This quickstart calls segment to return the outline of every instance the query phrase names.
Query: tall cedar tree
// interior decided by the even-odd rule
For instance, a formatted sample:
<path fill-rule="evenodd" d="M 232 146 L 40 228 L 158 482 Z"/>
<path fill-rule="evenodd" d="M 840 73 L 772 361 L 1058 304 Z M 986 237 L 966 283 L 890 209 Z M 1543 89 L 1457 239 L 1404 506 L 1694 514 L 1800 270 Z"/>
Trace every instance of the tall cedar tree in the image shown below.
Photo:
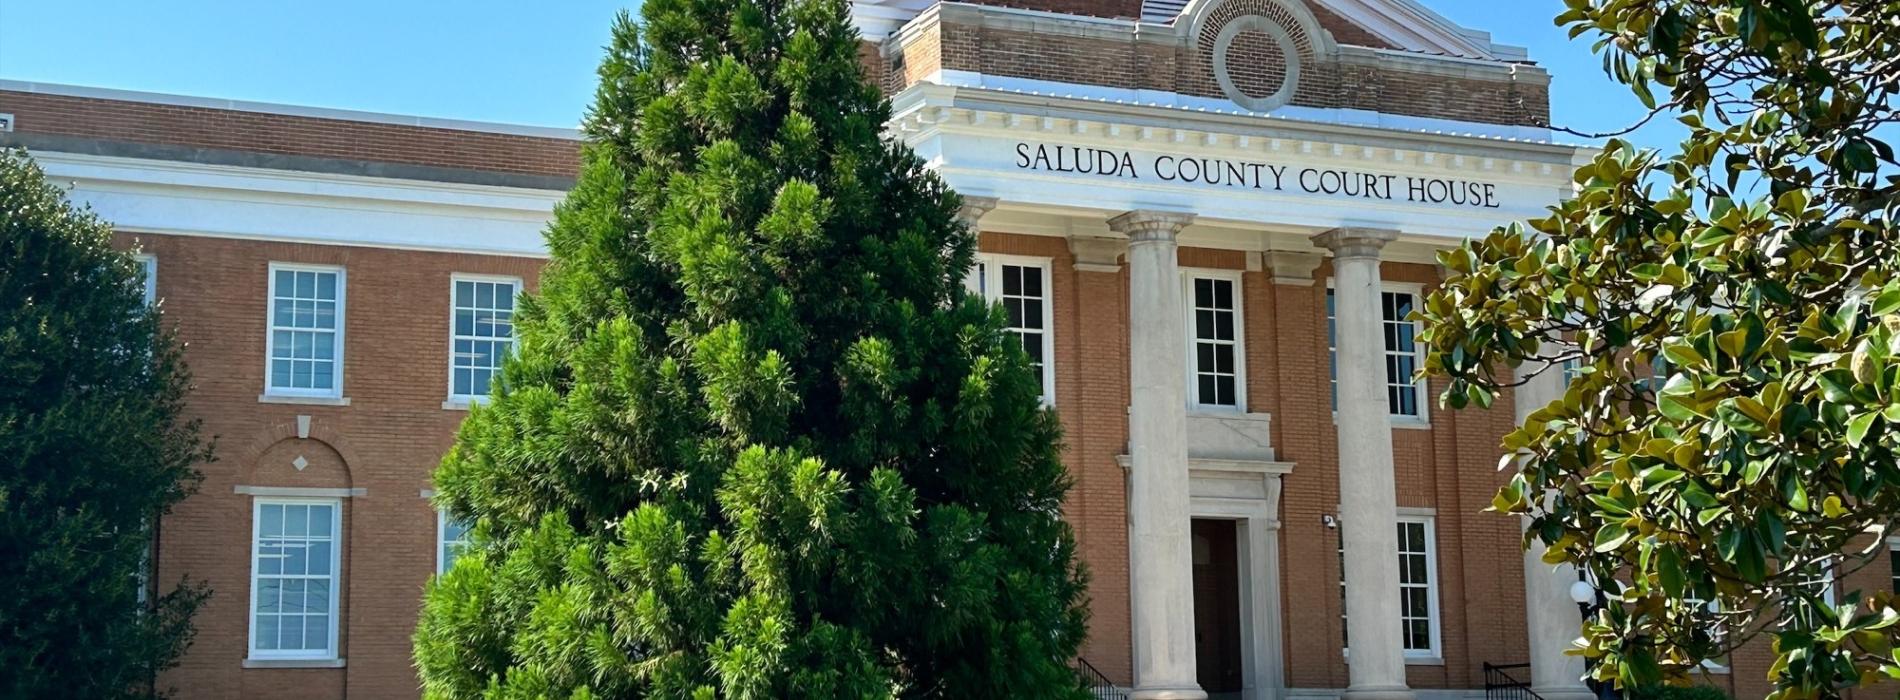
<path fill-rule="evenodd" d="M 110 224 L 69 204 L 23 151 L 0 151 L 0 281 L 0 563 L 0 698 L 86 697 L 95 699 L 154 695 L 153 678 L 187 647 L 192 633 L 189 617 L 207 593 L 198 585 L 179 585 L 162 597 L 142 596 L 154 521 L 199 483 L 194 465 L 211 457 L 195 422 L 181 417 L 189 382 L 175 338 L 161 327 L 161 315 L 144 303 L 142 265 L 127 253 L 113 249 Z"/>
<path fill-rule="evenodd" d="M 1841 696 L 1849 688 L 1900 674 L 1900 602 L 1886 584 L 1884 561 L 1865 573 L 1882 585 L 1858 591 L 1856 571 L 1875 564 L 1900 516 L 1900 168 L 1890 141 L 1900 117 L 1900 0 L 1568 0 L 1556 21 L 1574 36 L 1593 35 L 1607 71 L 1649 108 L 1680 120 L 1688 136 L 1672 152 L 1645 151 L 1615 140 L 1574 174 L 1578 192 L 1544 217 L 1439 256 L 1453 276 L 1425 303 L 1427 370 L 1446 376 L 1448 403 L 1487 405 L 1522 376 L 1571 370 L 1564 395 L 1528 413 L 1524 426 L 1505 438 L 1505 466 L 1517 474 L 1495 501 L 1496 510 L 1529 516 L 1528 538 L 1549 545 L 1547 561 L 1580 564 L 1611 598 L 1582 629 L 1596 677 L 1634 687 L 1665 681 L 1680 684 L 1750 639 L 1775 656 L 1767 671 L 1779 700 Z"/>
<path fill-rule="evenodd" d="M 1002 330 L 1002 317 L 963 289 L 975 238 L 953 217 L 961 202 L 906 148 L 881 138 L 890 106 L 862 74 L 844 0 L 647 0 L 641 25 L 619 17 L 587 122 L 583 172 L 546 235 L 552 257 L 539 292 L 520 301 L 517 353 L 505 363 L 491 403 L 472 411 L 435 477 L 440 507 L 475 524 L 473 547 L 429 587 L 414 650 L 429 697 L 863 698 L 1079 697 L 1079 683 L 1067 665 L 1084 633 L 1083 577 L 1074 559 L 1073 531 L 1058 517 L 1068 481 L 1058 453 L 1059 427 L 1017 342 Z"/>

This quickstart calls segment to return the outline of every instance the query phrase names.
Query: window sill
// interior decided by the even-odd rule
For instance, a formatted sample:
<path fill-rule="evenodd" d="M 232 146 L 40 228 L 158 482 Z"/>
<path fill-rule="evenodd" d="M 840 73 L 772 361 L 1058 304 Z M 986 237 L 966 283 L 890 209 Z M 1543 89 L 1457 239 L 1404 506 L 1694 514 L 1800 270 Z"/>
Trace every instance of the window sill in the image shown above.
<path fill-rule="evenodd" d="M 472 405 L 479 402 L 465 398 L 451 398 L 441 403 L 441 408 L 445 410 L 451 410 L 468 411 Z"/>
<path fill-rule="evenodd" d="M 1446 666 L 1442 656 L 1405 655 L 1403 661 L 1404 665 L 1409 666 Z M 1347 664 L 1350 665 L 1350 649 L 1346 649 L 1342 651 L 1342 657 Z"/>
<path fill-rule="evenodd" d="M 1387 414 L 1390 429 L 1405 430 L 1430 430 L 1432 426 L 1428 419 L 1415 417 Z M 1338 426 L 1338 416 L 1336 410 L 1331 413 L 1334 426 Z"/>
<path fill-rule="evenodd" d="M 290 395 L 281 395 L 265 393 L 258 397 L 259 403 L 276 404 L 335 406 L 350 406 L 351 400 L 347 397 L 296 396 Z"/>
<path fill-rule="evenodd" d="M 267 659 L 247 658 L 242 661 L 242 667 L 248 669 L 305 669 L 344 668 L 346 664 L 345 659 L 340 658 L 322 659 Z"/>

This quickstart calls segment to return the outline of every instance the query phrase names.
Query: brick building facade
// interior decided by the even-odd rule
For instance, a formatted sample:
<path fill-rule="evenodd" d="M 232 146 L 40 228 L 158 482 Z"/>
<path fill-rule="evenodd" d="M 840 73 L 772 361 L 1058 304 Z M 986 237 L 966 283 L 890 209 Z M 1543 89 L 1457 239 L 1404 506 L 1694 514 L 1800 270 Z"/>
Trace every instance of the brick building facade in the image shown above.
<path fill-rule="evenodd" d="M 1588 152 L 1549 140 L 1548 76 L 1523 54 L 1405 0 L 1025 0 L 1016 2 L 856 1 L 866 73 L 893 97 L 892 137 L 905 140 L 966 197 L 984 258 L 972 288 L 1021 309 L 1015 327 L 1046 359 L 1048 401 L 1063 420 L 1075 486 L 1066 509 L 1093 575 L 1085 661 L 1140 697 L 1463 697 L 1482 693 L 1484 664 L 1528 663 L 1548 699 L 1579 698 L 1578 665 L 1558 649 L 1576 619 L 1565 576 L 1521 554 L 1517 523 L 1482 512 L 1502 478 L 1494 469 L 1498 441 L 1514 422 L 1513 400 L 1488 411 L 1437 411 L 1432 386 L 1408 379 L 1420 358 L 1406 314 L 1442 277 L 1432 254 L 1501 223 L 1534 215 L 1568 191 L 1571 167 Z M 513 292 L 532 291 L 545 256 L 538 233 L 575 173 L 578 145 L 574 132 L 0 81 L 1 142 L 23 146 L 151 260 L 155 296 L 179 331 L 198 382 L 191 408 L 219 443 L 202 490 L 161 523 L 156 581 L 202 578 L 214 589 L 190 654 L 162 680 L 186 697 L 414 697 L 409 641 L 423 585 L 453 551 L 457 529 L 429 506 L 429 476 L 506 341 Z M 1765 654 L 1740 654 L 1717 680 L 1744 698 L 1761 696 Z"/>

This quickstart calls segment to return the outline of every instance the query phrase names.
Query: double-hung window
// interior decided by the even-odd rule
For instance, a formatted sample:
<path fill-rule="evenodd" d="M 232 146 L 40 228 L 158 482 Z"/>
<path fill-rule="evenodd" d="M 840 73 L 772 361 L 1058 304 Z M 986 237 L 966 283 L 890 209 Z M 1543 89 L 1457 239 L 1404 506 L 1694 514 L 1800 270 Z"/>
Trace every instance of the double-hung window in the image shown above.
<path fill-rule="evenodd" d="M 148 306 L 153 305 L 157 299 L 156 292 L 157 261 L 155 256 L 148 254 L 137 254 L 133 257 L 140 267 L 141 279 L 140 279 L 144 302 Z"/>
<path fill-rule="evenodd" d="M 1425 417 L 1423 401 L 1425 390 L 1422 380 L 1415 380 L 1414 376 L 1422 364 L 1422 347 L 1416 342 L 1420 324 L 1407 318 L 1417 308 L 1418 294 L 1413 290 L 1389 288 L 1380 292 L 1381 325 L 1388 411 L 1392 417 L 1413 421 L 1423 421 Z M 1326 297 L 1326 308 L 1333 404 L 1337 408 L 1337 329 L 1335 292 L 1329 288 Z"/>
<path fill-rule="evenodd" d="M 1190 379 L 1189 384 L 1190 406 L 1203 409 L 1241 410 L 1244 406 L 1244 360 L 1241 337 L 1240 279 L 1237 273 L 1194 271 L 1186 274 L 1185 295 L 1188 306 Z"/>
<path fill-rule="evenodd" d="M 456 558 L 468 547 L 470 526 L 467 522 L 450 516 L 446 511 L 438 511 L 438 574 L 445 573 L 452 567 Z"/>
<path fill-rule="evenodd" d="M 258 499 L 254 502 L 252 575 L 249 647 L 252 659 L 312 660 L 337 658 L 340 506 L 338 499 Z"/>
<path fill-rule="evenodd" d="M 1890 591 L 1900 592 L 1900 539 L 1889 540 L 1888 547 L 1890 578 Z"/>
<path fill-rule="evenodd" d="M 269 332 L 267 338 L 267 395 L 331 398 L 341 397 L 344 315 L 344 270 L 339 267 L 271 263 L 269 270 Z"/>
<path fill-rule="evenodd" d="M 1412 659 L 1435 660 L 1441 658 L 1440 615 L 1438 604 L 1433 517 L 1428 515 L 1400 515 L 1397 520 L 1397 553 L 1399 563 L 1400 637 L 1405 657 Z M 1350 640 L 1345 634 L 1347 615 L 1344 570 L 1345 555 L 1341 536 L 1339 545 L 1342 644 L 1349 646 Z"/>
<path fill-rule="evenodd" d="M 1052 404 L 1054 394 L 1053 367 L 1053 315 L 1049 259 L 980 253 L 966 281 L 966 287 L 992 304 L 1001 304 L 1007 317 L 1007 331 L 1019 341 L 1037 375 L 1044 404 Z"/>
<path fill-rule="evenodd" d="M 515 278 L 455 275 L 452 279 L 451 353 L 449 375 L 449 397 L 451 403 L 465 404 L 486 399 L 491 392 L 503 360 L 513 349 L 515 300 L 521 289 L 521 281 Z"/>

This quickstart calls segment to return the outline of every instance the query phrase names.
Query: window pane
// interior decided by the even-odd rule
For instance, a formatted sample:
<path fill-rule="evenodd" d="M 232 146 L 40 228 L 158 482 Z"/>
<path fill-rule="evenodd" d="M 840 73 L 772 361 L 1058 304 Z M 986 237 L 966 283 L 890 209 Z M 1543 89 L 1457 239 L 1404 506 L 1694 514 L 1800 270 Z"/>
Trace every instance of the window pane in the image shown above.
<path fill-rule="evenodd" d="M 325 615 L 310 615 L 305 618 L 305 636 L 303 642 L 303 648 L 307 650 L 328 649 L 328 625 L 329 617 Z"/>
<path fill-rule="evenodd" d="M 280 648 L 290 650 L 298 650 L 305 649 L 303 644 L 304 616 L 300 615 L 285 615 L 280 618 Z"/>
<path fill-rule="evenodd" d="M 309 573 L 316 575 L 326 575 L 330 574 L 331 552 L 332 543 L 325 541 L 316 541 L 308 544 L 307 564 Z"/>
<path fill-rule="evenodd" d="M 261 614 L 256 616 L 255 623 L 256 629 L 255 634 L 257 648 L 261 650 L 275 650 L 279 648 L 279 617 L 275 615 L 267 615 Z"/>

